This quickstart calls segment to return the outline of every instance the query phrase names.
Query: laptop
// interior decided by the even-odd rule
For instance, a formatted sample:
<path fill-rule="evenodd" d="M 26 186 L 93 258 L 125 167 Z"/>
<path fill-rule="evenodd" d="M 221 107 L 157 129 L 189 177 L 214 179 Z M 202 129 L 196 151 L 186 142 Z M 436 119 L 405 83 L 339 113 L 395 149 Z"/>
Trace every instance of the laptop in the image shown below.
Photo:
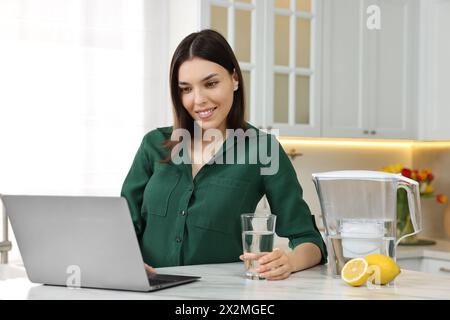
<path fill-rule="evenodd" d="M 51 285 L 137 291 L 153 291 L 197 281 L 201 277 L 158 273 L 147 275 L 126 199 L 122 197 L 60 196 L 1 195 L 6 213 L 10 220 L 27 274 L 31 282 Z"/>

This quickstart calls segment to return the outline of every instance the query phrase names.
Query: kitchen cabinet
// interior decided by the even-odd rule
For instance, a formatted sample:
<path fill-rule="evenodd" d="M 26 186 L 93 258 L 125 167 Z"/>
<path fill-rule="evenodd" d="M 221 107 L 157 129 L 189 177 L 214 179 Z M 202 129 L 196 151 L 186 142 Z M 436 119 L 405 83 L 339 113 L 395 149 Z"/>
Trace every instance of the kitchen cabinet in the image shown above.
<path fill-rule="evenodd" d="M 448 40 L 448 35 L 450 28 L 450 0 L 420 0 L 420 28 L 419 39 L 420 43 L 419 60 L 419 109 L 420 113 L 419 130 L 419 138 L 422 140 L 450 140 L 450 127 L 449 123 L 450 115 L 450 92 L 449 88 L 450 82 L 450 43 Z"/>
<path fill-rule="evenodd" d="M 437 259 L 431 258 L 405 258 L 403 259 L 398 259 L 397 261 L 400 267 L 403 269 L 418 271 L 423 272 L 438 274 L 450 276 L 450 261 L 446 260 Z"/>
<path fill-rule="evenodd" d="M 318 137 L 377 138 L 417 139 L 417 121 L 418 17 L 419 0 L 314 0 L 296 1 L 292 0 L 248 1 L 214 1 L 204 0 L 202 8 L 202 26 L 217 29 L 225 35 L 235 51 L 243 70 L 248 96 L 248 119 L 259 127 L 279 130 L 280 135 Z M 380 29 L 369 29 L 366 23 L 370 16 L 366 9 L 375 4 L 380 10 Z"/>
<path fill-rule="evenodd" d="M 170 0 L 170 43 L 172 52 L 181 39 L 188 34 L 203 28 L 213 28 L 219 30 L 227 39 L 235 51 L 242 70 L 246 89 L 247 114 L 246 119 L 256 126 L 266 129 L 279 129 L 280 135 L 306 137 L 373 138 L 394 139 L 449 140 L 450 92 L 447 87 L 450 82 L 450 44 L 447 40 L 447 32 L 450 28 L 450 0 L 270 0 L 266 1 L 238 0 L 189 0 L 190 7 L 183 0 Z M 380 29 L 368 29 L 367 22 L 373 13 L 366 10 L 373 5 L 378 6 L 380 14 Z"/>
<path fill-rule="evenodd" d="M 264 3 L 260 1 L 232 1 L 226 0 L 220 1 L 200 0 L 201 6 L 200 20 L 201 28 L 211 28 L 219 32 L 225 37 L 235 53 L 240 66 L 244 82 L 246 110 L 245 111 L 245 119 L 257 126 L 263 127 L 265 113 L 260 110 L 264 102 L 264 98 L 262 94 L 258 94 L 263 86 L 264 58 L 263 52 L 264 40 L 261 33 L 256 32 L 264 28 Z"/>
<path fill-rule="evenodd" d="M 447 239 L 432 239 L 436 241 L 436 244 L 429 246 L 397 246 L 397 262 L 401 268 L 411 270 L 431 273 L 450 276 L 450 241 Z"/>
<path fill-rule="evenodd" d="M 441 260 L 435 259 L 426 258 L 422 260 L 422 268 L 423 272 L 427 272 L 432 273 L 449 275 L 450 277 L 450 261 Z"/>
<path fill-rule="evenodd" d="M 323 0 L 324 13 L 323 24 L 323 82 L 322 137 L 415 139 L 417 135 L 417 91 L 415 79 L 417 79 L 417 42 L 418 2 L 413 0 L 342 0 L 338 1 Z M 372 5 L 376 5 L 380 11 L 379 29 L 370 29 L 366 23 L 373 13 L 366 10 Z"/>
<path fill-rule="evenodd" d="M 265 124 L 273 128 L 278 129 L 280 134 L 286 136 L 303 136 L 316 137 L 320 136 L 321 115 L 320 100 L 321 49 L 322 37 L 321 25 L 322 13 L 322 0 L 276 0 L 267 2 L 267 6 L 265 18 L 266 26 L 265 78 L 264 95 Z"/>

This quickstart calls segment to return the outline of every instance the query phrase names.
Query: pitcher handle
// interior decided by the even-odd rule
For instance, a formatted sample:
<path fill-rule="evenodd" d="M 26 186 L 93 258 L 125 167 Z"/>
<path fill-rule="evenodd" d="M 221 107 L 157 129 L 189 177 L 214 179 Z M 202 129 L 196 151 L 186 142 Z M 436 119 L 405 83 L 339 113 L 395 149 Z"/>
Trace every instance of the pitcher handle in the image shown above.
<path fill-rule="evenodd" d="M 408 204 L 411 221 L 413 226 L 414 232 L 406 234 L 399 238 L 396 243 L 396 247 L 400 242 L 400 241 L 409 236 L 415 235 L 420 232 L 422 228 L 421 221 L 417 221 L 416 216 L 420 219 L 421 211 L 420 203 L 419 186 L 418 182 L 414 180 L 408 178 L 401 175 L 399 177 L 398 188 L 404 189 L 407 193 Z"/>

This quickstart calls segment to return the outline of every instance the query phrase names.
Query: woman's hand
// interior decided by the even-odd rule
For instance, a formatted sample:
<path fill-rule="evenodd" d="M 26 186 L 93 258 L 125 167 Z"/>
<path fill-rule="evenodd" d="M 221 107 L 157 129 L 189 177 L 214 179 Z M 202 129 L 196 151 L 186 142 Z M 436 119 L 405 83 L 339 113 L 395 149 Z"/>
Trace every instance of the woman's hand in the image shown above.
<path fill-rule="evenodd" d="M 156 270 L 152 267 L 144 263 L 144 267 L 146 272 L 148 273 L 146 274 L 156 273 Z"/>
<path fill-rule="evenodd" d="M 295 271 L 290 257 L 282 250 L 275 248 L 273 251 L 262 256 L 254 254 L 244 254 L 240 256 L 240 259 L 244 261 L 249 259 L 252 260 L 258 260 L 259 266 L 256 270 L 260 275 L 260 276 L 269 280 L 280 280 L 288 278 L 291 273 Z"/>

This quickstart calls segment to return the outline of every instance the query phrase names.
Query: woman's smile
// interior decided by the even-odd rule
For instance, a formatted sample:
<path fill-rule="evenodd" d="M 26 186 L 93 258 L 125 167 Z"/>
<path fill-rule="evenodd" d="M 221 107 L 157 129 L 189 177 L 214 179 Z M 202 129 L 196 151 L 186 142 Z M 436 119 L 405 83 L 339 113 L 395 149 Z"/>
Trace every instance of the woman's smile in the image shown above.
<path fill-rule="evenodd" d="M 201 120 L 207 120 L 211 118 L 214 113 L 214 112 L 217 108 L 218 107 L 214 107 L 212 108 L 207 109 L 196 111 L 195 111 L 197 115 L 198 115 Z"/>

